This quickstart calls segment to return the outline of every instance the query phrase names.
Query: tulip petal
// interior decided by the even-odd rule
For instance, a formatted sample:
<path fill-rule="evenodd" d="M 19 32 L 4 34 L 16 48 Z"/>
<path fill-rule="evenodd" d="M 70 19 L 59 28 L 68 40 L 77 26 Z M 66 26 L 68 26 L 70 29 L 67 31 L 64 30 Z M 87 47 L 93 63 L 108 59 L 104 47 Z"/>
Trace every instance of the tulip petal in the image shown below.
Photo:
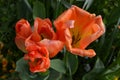
<path fill-rule="evenodd" d="M 49 19 L 45 19 L 43 20 L 40 18 L 36 18 L 34 24 L 35 30 L 37 30 L 37 31 L 41 37 L 41 38 L 54 39 L 55 39 L 56 35 L 52 28 L 52 24 Z"/>
<path fill-rule="evenodd" d="M 95 56 L 96 54 L 94 50 L 93 49 L 85 50 L 77 48 L 73 48 L 70 50 L 72 54 L 78 55 L 83 57 L 87 57 L 86 56 L 91 58 Z"/>
<path fill-rule="evenodd" d="M 25 38 L 24 38 L 20 36 L 16 36 L 15 38 L 15 42 L 18 48 L 25 53 L 27 52 L 25 46 Z"/>
<path fill-rule="evenodd" d="M 31 28 L 28 22 L 29 21 L 27 21 L 23 19 L 21 19 L 21 20 L 17 22 L 15 27 L 16 31 L 16 33 L 15 42 L 18 48 L 22 51 L 26 53 L 27 51 L 25 49 L 25 39 L 32 33 Z"/>
<path fill-rule="evenodd" d="M 98 38 L 105 32 L 105 28 L 104 28 L 104 25 L 102 21 L 102 19 L 101 16 L 98 16 L 95 18 L 95 21 L 94 21 L 95 23 L 94 24 L 90 25 L 91 28 L 89 28 L 90 29 L 84 32 L 83 33 L 80 43 L 79 43 L 80 47 L 82 49 L 86 48 L 89 44 Z M 89 33 L 91 33 L 90 35 Z M 90 31 L 91 31 L 91 32 Z M 85 35 L 84 35 L 85 34 Z M 87 35 L 86 35 L 87 34 Z"/>
<path fill-rule="evenodd" d="M 53 40 L 43 39 L 44 40 L 40 41 L 39 45 L 45 46 L 47 49 L 49 53 L 49 57 L 51 58 L 57 55 L 57 54 L 61 49 L 62 51 L 63 46 L 64 46 L 63 42 L 57 40 Z"/>
<path fill-rule="evenodd" d="M 16 24 L 15 28 L 16 30 L 16 34 L 18 34 L 25 38 L 26 38 L 32 33 L 30 25 L 27 20 L 23 19 L 19 20 Z"/>

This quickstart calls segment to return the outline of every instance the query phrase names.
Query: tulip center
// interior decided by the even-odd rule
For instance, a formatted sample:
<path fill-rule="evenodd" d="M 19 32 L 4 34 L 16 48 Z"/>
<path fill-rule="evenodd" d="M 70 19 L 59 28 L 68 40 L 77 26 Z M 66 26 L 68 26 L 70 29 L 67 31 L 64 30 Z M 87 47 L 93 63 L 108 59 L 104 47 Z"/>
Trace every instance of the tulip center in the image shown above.
<path fill-rule="evenodd" d="M 75 35 L 72 36 L 72 46 L 75 47 L 79 47 L 79 44 L 78 46 L 80 39 L 81 41 L 81 38 L 78 32 L 77 36 Z"/>
<path fill-rule="evenodd" d="M 81 39 L 81 35 L 80 30 L 78 27 L 75 27 L 71 29 L 70 30 L 72 37 L 72 46 L 75 47 L 79 47 L 79 43 Z"/>
<path fill-rule="evenodd" d="M 40 58 L 36 58 L 34 62 L 31 64 L 35 66 L 37 65 L 40 65 L 42 63 L 42 59 Z"/>

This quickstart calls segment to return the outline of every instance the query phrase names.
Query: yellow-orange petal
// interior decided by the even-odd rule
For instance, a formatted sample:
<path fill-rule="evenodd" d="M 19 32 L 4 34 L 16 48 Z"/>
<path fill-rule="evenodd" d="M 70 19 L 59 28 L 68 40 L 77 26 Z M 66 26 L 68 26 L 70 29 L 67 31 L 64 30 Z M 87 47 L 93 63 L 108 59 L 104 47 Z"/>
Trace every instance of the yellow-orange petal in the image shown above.
<path fill-rule="evenodd" d="M 85 33 L 84 31 L 82 37 L 81 35 L 81 40 L 79 44 L 81 49 L 82 49 L 86 48 L 89 44 L 101 36 L 105 31 L 105 27 L 102 21 L 102 20 L 101 16 L 97 16 L 95 19 L 94 23 L 92 25 L 88 25 L 92 27 L 90 29 L 85 31 Z M 91 31 L 91 34 L 86 35 L 87 33 L 88 32 Z"/>
<path fill-rule="evenodd" d="M 45 46 L 47 49 L 49 53 L 49 57 L 51 58 L 57 55 L 59 51 L 61 51 L 64 46 L 63 42 L 56 40 L 52 40 L 44 39 L 40 41 L 39 44 L 40 45 Z"/>

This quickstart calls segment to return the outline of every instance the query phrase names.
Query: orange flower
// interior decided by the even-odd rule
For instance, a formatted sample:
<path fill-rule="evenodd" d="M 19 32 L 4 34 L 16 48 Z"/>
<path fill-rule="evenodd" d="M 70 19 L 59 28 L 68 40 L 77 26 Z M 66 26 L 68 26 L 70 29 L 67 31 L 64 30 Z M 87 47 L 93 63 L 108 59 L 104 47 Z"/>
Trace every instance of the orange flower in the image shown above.
<path fill-rule="evenodd" d="M 118 27 L 120 30 L 120 25 Z"/>
<path fill-rule="evenodd" d="M 29 60 L 30 71 L 34 73 L 37 72 L 45 72 L 50 66 L 49 54 L 46 48 L 44 47 L 40 47 L 36 45 L 32 45 L 27 47 L 28 54 L 25 54 L 24 58 L 25 60 Z"/>
<path fill-rule="evenodd" d="M 16 29 L 16 33 L 15 42 L 18 48 L 24 52 L 26 52 L 25 47 L 25 39 L 29 37 L 28 36 L 32 33 L 30 25 L 31 24 L 27 23 L 29 22 L 23 19 L 19 20 L 16 24 L 15 29 Z"/>
<path fill-rule="evenodd" d="M 62 42 L 58 40 L 56 40 L 56 34 L 52 28 L 52 25 L 49 19 L 45 19 L 43 20 L 39 18 L 36 18 L 34 24 L 34 30 L 30 37 L 27 39 L 26 38 L 25 45 L 28 46 L 36 44 L 40 46 L 45 46 L 47 49 L 49 53 L 49 57 L 51 58 L 55 56 L 56 54 L 57 56 L 57 54 L 63 47 L 63 42 Z"/>
<path fill-rule="evenodd" d="M 49 54 L 50 58 L 54 57 L 63 47 L 63 42 L 62 42 L 58 40 L 56 40 L 56 34 L 52 28 L 52 24 L 49 19 L 43 19 L 43 20 L 40 18 L 36 18 L 34 22 L 34 26 L 33 30 L 31 30 L 30 25 L 27 20 L 21 19 L 23 20 L 18 21 L 16 25 L 16 36 L 15 41 L 18 48 L 24 52 L 27 52 L 25 48 L 31 45 L 37 44 L 37 45 L 46 47 L 49 52 Z"/>
<path fill-rule="evenodd" d="M 96 55 L 96 54 L 93 49 L 91 49 L 85 50 L 86 47 L 92 42 L 101 36 L 105 31 L 104 24 L 103 24 L 101 16 L 95 16 L 95 14 L 91 14 L 86 11 L 81 9 L 81 8 L 78 7 L 73 5 L 72 7 L 63 13 L 54 21 L 54 25 L 55 25 L 57 32 L 58 37 L 59 35 L 58 39 L 64 42 L 66 46 L 66 47 L 71 53 L 81 56 L 85 56 L 92 57 Z"/>

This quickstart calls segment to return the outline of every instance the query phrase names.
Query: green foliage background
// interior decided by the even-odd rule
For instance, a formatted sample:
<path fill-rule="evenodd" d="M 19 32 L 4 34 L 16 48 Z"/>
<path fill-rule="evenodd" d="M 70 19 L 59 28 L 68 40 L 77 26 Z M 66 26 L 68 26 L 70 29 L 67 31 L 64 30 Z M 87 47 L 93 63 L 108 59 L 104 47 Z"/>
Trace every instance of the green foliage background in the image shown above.
<path fill-rule="evenodd" d="M 97 15 L 101 15 L 103 19 L 104 23 L 106 27 L 106 31 L 105 34 L 91 44 L 90 44 L 88 48 L 93 48 L 96 52 L 97 53 L 96 57 L 92 58 L 88 58 L 78 57 L 78 66 L 72 74 L 73 80 L 119 80 L 120 78 L 120 31 L 118 27 L 119 24 L 120 26 L 120 0 L 15 0 L 0 0 L 0 80 L 20 80 L 20 78 L 16 74 L 15 70 L 16 66 L 16 61 L 21 58 L 24 54 L 17 48 L 14 42 L 15 34 L 15 25 L 18 20 L 22 18 L 24 18 L 28 20 L 31 24 L 32 26 L 35 17 L 48 18 L 52 21 L 58 17 L 61 13 L 72 5 L 75 5 L 80 7 L 90 12 L 90 13 L 94 13 Z M 53 74 L 57 74 L 54 71 Z M 71 67 L 71 71 L 72 69 L 74 67 Z M 59 54 L 58 57 L 60 56 Z M 69 65 L 71 64 L 70 62 Z"/>

